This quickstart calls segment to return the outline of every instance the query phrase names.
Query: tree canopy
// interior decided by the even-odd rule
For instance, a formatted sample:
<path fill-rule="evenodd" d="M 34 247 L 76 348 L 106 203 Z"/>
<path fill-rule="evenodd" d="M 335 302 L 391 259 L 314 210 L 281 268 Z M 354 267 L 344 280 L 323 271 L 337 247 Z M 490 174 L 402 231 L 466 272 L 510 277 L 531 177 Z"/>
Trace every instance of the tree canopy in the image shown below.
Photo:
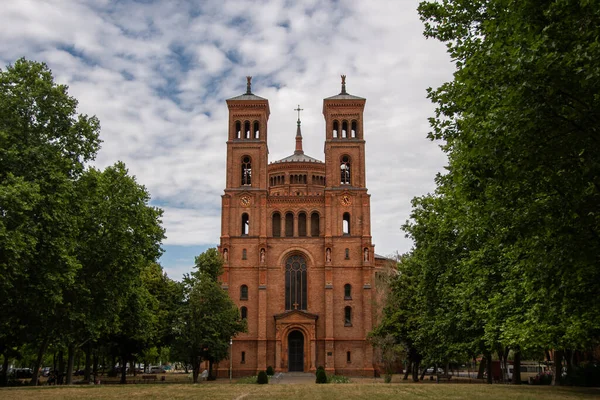
<path fill-rule="evenodd" d="M 413 200 L 413 212 L 404 229 L 416 244 L 404 262 L 416 279 L 416 300 L 427 317 L 419 320 L 415 343 L 426 357 L 451 359 L 457 350 L 469 354 L 491 353 L 500 347 L 518 352 L 534 349 L 555 349 L 555 363 L 562 362 L 561 351 L 584 350 L 597 343 L 600 336 L 600 219 L 600 154 L 598 148 L 600 121 L 600 45 L 597 38 L 600 9 L 595 1 L 487 0 L 446 0 L 420 3 L 419 10 L 427 36 L 444 42 L 456 67 L 453 80 L 429 91 L 429 97 L 437 106 L 429 138 L 439 141 L 448 158 L 447 172 L 436 177 L 436 192 Z"/>

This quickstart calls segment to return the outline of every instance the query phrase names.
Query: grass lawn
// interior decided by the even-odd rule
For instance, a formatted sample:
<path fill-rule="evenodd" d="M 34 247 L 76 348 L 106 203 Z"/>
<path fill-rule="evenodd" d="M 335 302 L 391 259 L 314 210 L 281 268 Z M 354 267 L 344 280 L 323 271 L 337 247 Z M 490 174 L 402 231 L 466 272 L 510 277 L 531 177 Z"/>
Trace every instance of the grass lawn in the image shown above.
<path fill-rule="evenodd" d="M 264 399 L 306 399 L 310 400 L 327 399 L 341 399 L 345 400 L 356 399 L 442 399 L 446 400 L 459 399 L 479 400 L 510 399 L 542 399 L 546 400 L 581 399 L 600 399 L 600 389 L 572 388 L 563 387 L 466 384 L 449 383 L 445 384 L 417 383 L 384 384 L 380 383 L 360 383 L 319 385 L 315 384 L 291 384 L 267 385 L 231 384 L 218 382 L 195 384 L 156 384 L 53 387 L 25 387 L 0 389 L 0 399 L 20 400 L 25 399 L 72 399 L 76 400 L 95 399 L 136 400 L 165 399 L 233 399 L 239 400 Z"/>

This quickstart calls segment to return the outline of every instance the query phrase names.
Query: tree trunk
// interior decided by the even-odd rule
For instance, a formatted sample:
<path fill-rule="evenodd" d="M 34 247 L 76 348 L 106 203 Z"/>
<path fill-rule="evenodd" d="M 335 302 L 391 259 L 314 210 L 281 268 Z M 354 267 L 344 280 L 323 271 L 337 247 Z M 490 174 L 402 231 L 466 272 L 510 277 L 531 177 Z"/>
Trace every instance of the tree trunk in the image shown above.
<path fill-rule="evenodd" d="M 562 367 L 563 351 L 561 350 L 556 350 L 555 349 L 554 354 L 553 373 L 552 386 L 561 385 L 562 375 Z"/>
<path fill-rule="evenodd" d="M 516 385 L 520 385 L 521 383 L 521 352 L 519 347 L 514 348 L 514 363 L 513 368 L 512 383 Z"/>
<path fill-rule="evenodd" d="M 193 382 L 194 384 L 198 383 L 198 378 L 200 366 L 200 362 L 199 360 L 195 360 L 192 364 L 193 369 L 192 372 L 193 378 Z"/>
<path fill-rule="evenodd" d="M 0 386 L 7 386 L 8 382 L 8 367 L 9 363 L 8 350 L 6 350 L 3 354 L 4 357 L 2 366 L 2 370 L 0 373 Z"/>
<path fill-rule="evenodd" d="M 208 377 L 210 377 L 206 380 L 213 380 L 217 378 L 213 377 L 213 359 L 211 356 L 209 359 L 209 366 Z"/>
<path fill-rule="evenodd" d="M 42 341 L 38 350 L 38 352 L 34 366 L 33 375 L 31 380 L 30 383 L 31 386 L 37 386 L 38 382 L 40 368 L 43 357 L 46 350 L 49 342 L 49 338 L 46 336 Z"/>
<path fill-rule="evenodd" d="M 483 379 L 486 366 L 487 357 L 484 356 L 480 362 L 477 377 L 477 379 Z"/>
<path fill-rule="evenodd" d="M 67 364 L 66 383 L 67 385 L 71 385 L 72 383 L 73 369 L 75 353 L 75 347 L 74 343 L 70 342 L 68 346 L 68 360 Z"/>
<path fill-rule="evenodd" d="M 127 362 L 127 358 L 126 356 L 122 356 L 121 361 L 121 375 L 120 382 L 121 384 L 125 384 L 127 383 L 126 379 L 127 367 L 126 368 Z"/>
<path fill-rule="evenodd" d="M 493 383 L 492 366 L 492 360 L 491 353 L 488 353 L 486 356 L 487 379 L 487 383 L 491 384 Z"/>
<path fill-rule="evenodd" d="M 419 373 L 419 365 L 420 363 L 415 361 L 413 364 L 412 376 L 413 382 L 418 382 L 419 380 L 418 371 Z"/>
<path fill-rule="evenodd" d="M 403 380 L 407 380 L 410 373 L 411 373 L 412 369 L 412 361 L 410 360 L 408 360 L 408 363 L 406 367 L 404 375 Z"/>
<path fill-rule="evenodd" d="M 85 356 L 85 365 L 84 380 L 89 383 L 91 380 L 91 353 L 92 349 L 91 345 L 91 341 L 88 341 L 85 346 L 84 348 Z"/>
<path fill-rule="evenodd" d="M 57 380 L 57 384 L 61 386 L 64 382 L 64 374 L 65 368 L 64 355 L 64 351 L 65 350 L 61 349 L 58 354 L 58 365 Z"/>
<path fill-rule="evenodd" d="M 424 377 L 426 373 L 427 369 L 427 368 L 425 365 L 424 367 L 421 374 L 420 379 L 421 381 L 424 380 Z"/>
<path fill-rule="evenodd" d="M 97 377 L 98 375 L 98 355 L 97 351 L 94 351 L 93 360 L 93 367 L 92 373 L 94 381 L 94 384 L 96 384 L 98 379 Z"/>
<path fill-rule="evenodd" d="M 565 351 L 566 369 L 566 375 L 569 379 L 572 376 L 573 372 L 573 356 L 574 352 L 573 350 L 567 349 Z"/>
<path fill-rule="evenodd" d="M 136 369 L 137 369 L 135 365 L 136 364 L 136 360 L 135 356 L 132 360 L 132 361 L 133 375 L 135 377 L 137 376 L 137 372 Z"/>

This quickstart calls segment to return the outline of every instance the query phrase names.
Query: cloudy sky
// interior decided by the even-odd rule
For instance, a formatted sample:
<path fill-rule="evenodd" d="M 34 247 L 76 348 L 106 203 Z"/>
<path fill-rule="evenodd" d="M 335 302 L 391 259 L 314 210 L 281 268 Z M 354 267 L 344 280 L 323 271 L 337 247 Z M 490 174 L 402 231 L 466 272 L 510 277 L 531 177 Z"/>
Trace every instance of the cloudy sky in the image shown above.
<path fill-rule="evenodd" d="M 434 176 L 447 163 L 437 144 L 425 138 L 429 129 L 427 118 L 433 115 L 433 106 L 426 97 L 426 87 L 435 87 L 452 78 L 453 67 L 442 43 L 423 38 L 423 27 L 416 11 L 418 0 L 286 1 L 207 0 L 203 1 L 147 0 L 1 0 L 0 5 L 0 68 L 22 57 L 47 63 L 59 83 L 68 84 L 72 95 L 79 100 L 79 112 L 97 115 L 101 121 L 103 145 L 95 163 L 101 169 L 121 159 L 152 195 L 152 204 L 164 209 L 163 223 L 167 231 L 161 263 L 175 280 L 192 268 L 194 255 L 218 243 L 220 234 L 220 202 L 224 187 L 227 126 L 226 98 L 245 93 L 246 75 L 253 75 L 253 93 L 270 100 L 269 140 L 270 162 L 293 153 L 298 103 L 303 108 L 302 127 L 305 154 L 323 160 L 324 123 L 321 100 L 340 92 L 340 74 L 347 74 L 347 92 L 367 99 L 364 119 L 367 159 L 367 185 L 371 196 L 373 241 L 378 254 L 388 255 L 409 250 L 412 244 L 399 228 L 410 214 L 410 199 L 434 190 Z"/>

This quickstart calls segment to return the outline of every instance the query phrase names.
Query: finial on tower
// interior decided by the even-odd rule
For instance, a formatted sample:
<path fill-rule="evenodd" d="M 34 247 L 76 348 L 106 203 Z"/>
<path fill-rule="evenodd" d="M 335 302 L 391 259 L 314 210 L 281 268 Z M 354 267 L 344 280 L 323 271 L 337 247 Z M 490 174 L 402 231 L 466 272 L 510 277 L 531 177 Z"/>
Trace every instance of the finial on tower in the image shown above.
<path fill-rule="evenodd" d="M 346 75 L 341 75 L 341 81 L 342 89 L 340 94 L 344 94 L 343 95 L 347 94 L 346 89 L 346 85 L 345 78 L 346 80 Z"/>
<path fill-rule="evenodd" d="M 302 139 L 301 131 L 300 124 L 301 126 L 300 116 L 300 112 L 304 110 L 300 108 L 299 104 L 297 108 L 293 110 L 298 112 L 297 128 L 296 139 L 296 146 L 294 154 L 303 154 Z"/>
<path fill-rule="evenodd" d="M 252 76 L 246 76 L 247 80 L 247 91 L 246 93 L 247 95 L 251 95 L 252 94 L 251 89 L 251 84 Z"/>

